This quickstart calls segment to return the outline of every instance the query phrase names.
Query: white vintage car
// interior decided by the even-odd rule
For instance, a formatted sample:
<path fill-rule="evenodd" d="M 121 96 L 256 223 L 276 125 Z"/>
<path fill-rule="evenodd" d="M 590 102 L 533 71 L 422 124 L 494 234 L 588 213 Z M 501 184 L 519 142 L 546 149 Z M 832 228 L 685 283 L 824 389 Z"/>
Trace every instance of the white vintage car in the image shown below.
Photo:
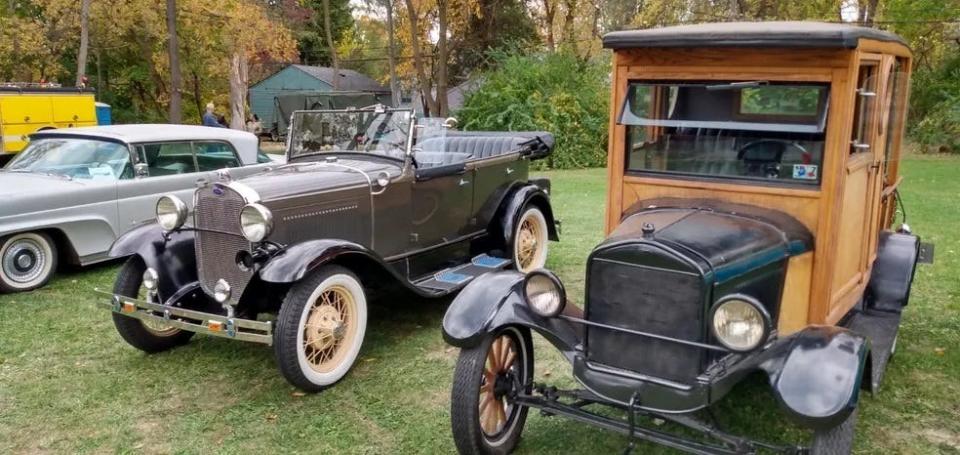
<path fill-rule="evenodd" d="M 234 176 L 244 176 L 270 166 L 273 160 L 259 150 L 259 140 L 254 134 L 235 130 L 185 125 L 140 124 L 43 131 L 32 135 L 29 145 L 0 172 L 0 292 L 17 292 L 35 289 L 47 284 L 60 262 L 84 266 L 108 259 L 106 253 L 116 238 L 138 224 L 153 220 L 157 201 L 163 194 L 174 194 L 189 202 L 198 180 L 212 178 L 220 169 L 229 168 Z"/>

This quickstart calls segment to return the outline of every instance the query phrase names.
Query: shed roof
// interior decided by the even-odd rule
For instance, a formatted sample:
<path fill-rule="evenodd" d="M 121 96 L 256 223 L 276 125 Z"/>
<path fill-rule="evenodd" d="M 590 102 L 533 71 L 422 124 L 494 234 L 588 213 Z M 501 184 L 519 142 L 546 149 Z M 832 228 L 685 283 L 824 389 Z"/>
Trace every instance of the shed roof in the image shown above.
<path fill-rule="evenodd" d="M 651 29 L 619 31 L 606 34 L 603 38 L 604 47 L 613 49 L 634 48 L 725 47 L 821 48 L 857 48 L 860 38 L 899 43 L 906 46 L 906 42 L 900 37 L 892 33 L 876 29 L 846 24 L 803 21 L 770 21 L 766 22 L 731 22 L 682 25 Z"/>
<path fill-rule="evenodd" d="M 371 78 L 359 72 L 347 69 L 340 69 L 339 72 L 340 77 L 338 91 L 390 92 L 388 89 Z M 334 87 L 335 70 L 333 68 L 325 67 L 301 65 L 296 64 L 291 66 L 304 72 L 314 78 L 322 81 Z"/>

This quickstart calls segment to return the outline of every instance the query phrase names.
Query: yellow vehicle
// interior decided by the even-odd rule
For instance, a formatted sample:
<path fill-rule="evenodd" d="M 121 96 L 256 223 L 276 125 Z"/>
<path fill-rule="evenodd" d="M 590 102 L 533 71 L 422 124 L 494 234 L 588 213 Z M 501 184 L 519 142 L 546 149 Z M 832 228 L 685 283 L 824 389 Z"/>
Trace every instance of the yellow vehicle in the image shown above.
<path fill-rule="evenodd" d="M 29 135 L 38 131 L 57 128 L 67 128 L 97 125 L 94 90 L 28 85 L 8 85 L 0 84 L 0 167 L 26 146 Z"/>

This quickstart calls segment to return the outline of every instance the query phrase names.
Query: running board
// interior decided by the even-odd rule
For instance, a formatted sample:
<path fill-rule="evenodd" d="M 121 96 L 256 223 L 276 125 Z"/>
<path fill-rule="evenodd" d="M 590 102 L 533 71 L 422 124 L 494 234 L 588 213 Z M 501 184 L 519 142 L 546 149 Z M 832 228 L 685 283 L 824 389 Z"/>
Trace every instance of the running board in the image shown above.
<path fill-rule="evenodd" d="M 460 289 L 474 279 L 484 274 L 506 268 L 512 261 L 507 259 L 482 254 L 473 258 L 469 262 L 442 270 L 424 279 L 413 283 L 419 287 L 428 290 L 443 293 L 453 292 Z"/>
<path fill-rule="evenodd" d="M 895 350 L 895 345 L 901 318 L 900 313 L 868 309 L 854 314 L 845 325 L 854 332 L 867 337 L 871 344 L 871 391 L 878 391 L 888 362 Z"/>

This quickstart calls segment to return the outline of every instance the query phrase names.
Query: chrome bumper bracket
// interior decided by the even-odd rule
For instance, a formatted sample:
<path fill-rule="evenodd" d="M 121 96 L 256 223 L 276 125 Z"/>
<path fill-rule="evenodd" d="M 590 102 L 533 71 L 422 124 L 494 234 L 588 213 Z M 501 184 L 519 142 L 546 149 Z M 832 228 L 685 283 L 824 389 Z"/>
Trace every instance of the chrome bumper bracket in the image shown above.
<path fill-rule="evenodd" d="M 164 324 L 186 331 L 268 345 L 272 345 L 273 339 L 273 324 L 269 322 L 241 319 L 169 306 L 130 298 L 98 290 L 94 290 L 97 295 L 110 297 L 109 301 L 98 300 L 100 305 L 108 308 L 115 313 L 132 318 Z"/>

